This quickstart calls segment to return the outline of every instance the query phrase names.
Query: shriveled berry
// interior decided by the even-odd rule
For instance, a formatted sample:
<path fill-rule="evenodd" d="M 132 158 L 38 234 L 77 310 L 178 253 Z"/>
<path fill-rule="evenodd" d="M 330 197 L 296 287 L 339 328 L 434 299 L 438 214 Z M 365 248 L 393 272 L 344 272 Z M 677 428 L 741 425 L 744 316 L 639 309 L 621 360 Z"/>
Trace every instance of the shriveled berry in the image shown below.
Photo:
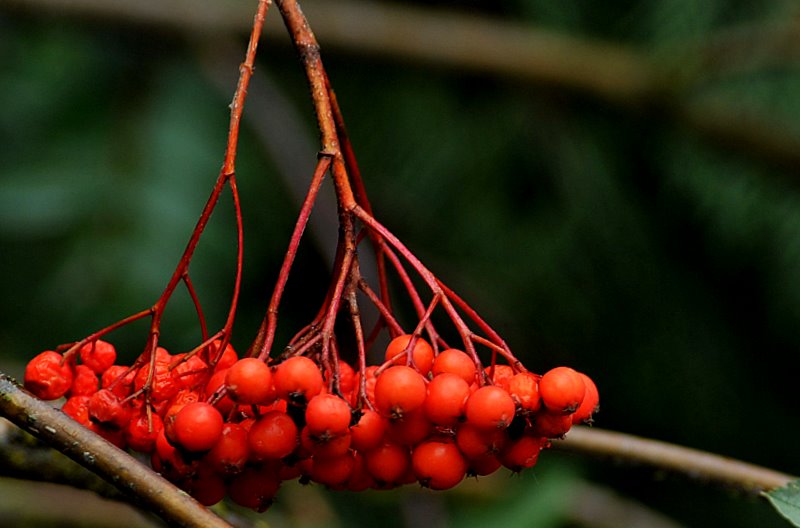
<path fill-rule="evenodd" d="M 45 351 L 34 357 L 26 366 L 24 377 L 24 387 L 37 397 L 44 400 L 55 400 L 65 395 L 72 385 L 73 379 L 73 372 L 70 365 L 66 362 L 62 363 L 63 356 L 54 351 Z"/>

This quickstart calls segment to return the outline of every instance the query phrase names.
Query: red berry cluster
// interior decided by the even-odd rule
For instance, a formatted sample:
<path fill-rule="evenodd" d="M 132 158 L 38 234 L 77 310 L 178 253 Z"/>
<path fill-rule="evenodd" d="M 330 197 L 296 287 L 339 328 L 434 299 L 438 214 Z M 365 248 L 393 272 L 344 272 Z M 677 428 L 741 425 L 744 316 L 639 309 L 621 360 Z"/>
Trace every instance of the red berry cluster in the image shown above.
<path fill-rule="evenodd" d="M 159 346 L 151 359 L 127 367 L 115 364 L 117 354 L 112 344 L 99 340 L 86 344 L 75 354 L 45 351 L 28 362 L 24 379 L 26 388 L 42 399 L 52 400 L 67 397 L 62 409 L 68 415 L 120 447 L 151 455 L 151 466 L 208 506 L 229 496 L 235 503 L 261 511 L 270 505 L 282 481 L 294 479 L 344 490 L 387 489 L 415 482 L 435 490 L 452 488 L 468 475 L 487 475 L 504 466 L 515 472 L 533 466 L 550 438 L 563 436 L 574 423 L 589 422 L 598 404 L 598 392 L 590 378 L 567 367 L 556 367 L 541 376 L 500 364 L 482 369 L 470 355 L 454 348 L 436 352 L 424 339 L 403 335 L 392 340 L 385 352 L 385 362 L 358 372 L 341 359 L 328 369 L 306 356 L 292 356 L 271 366 L 257 358 L 240 358 L 229 344 L 221 353 L 219 340 L 194 354 L 172 355 Z"/>

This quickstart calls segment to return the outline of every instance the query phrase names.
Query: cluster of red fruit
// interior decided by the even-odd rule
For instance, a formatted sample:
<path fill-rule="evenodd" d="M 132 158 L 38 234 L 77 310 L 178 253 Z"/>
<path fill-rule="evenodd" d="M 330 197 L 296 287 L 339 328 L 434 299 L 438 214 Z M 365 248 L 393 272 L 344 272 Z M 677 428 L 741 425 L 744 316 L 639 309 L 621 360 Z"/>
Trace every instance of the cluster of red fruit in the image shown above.
<path fill-rule="evenodd" d="M 44 400 L 67 399 L 62 408 L 67 415 L 119 446 L 150 455 L 153 468 L 208 506 L 229 496 L 235 503 L 261 511 L 269 506 L 282 481 L 292 479 L 317 482 L 338 490 L 388 489 L 413 482 L 438 490 L 452 488 L 468 475 L 487 475 L 504 466 L 515 472 L 533 466 L 550 438 L 563 436 L 574 423 L 589 422 L 598 404 L 598 392 L 590 378 L 567 367 L 558 367 L 539 375 L 498 364 L 480 371 L 471 355 L 453 348 L 436 353 L 424 339 L 406 335 L 395 338 L 386 349 L 384 365 L 367 367 L 362 375 L 343 360 L 324 370 L 311 358 L 296 355 L 271 366 L 255 358 L 240 359 L 229 344 L 221 353 L 217 341 L 193 355 L 173 355 L 157 347 L 154 360 L 128 367 L 115 364 L 117 354 L 112 344 L 99 340 L 86 344 L 71 355 L 46 350 L 28 362 L 24 381 L 27 389 Z"/>

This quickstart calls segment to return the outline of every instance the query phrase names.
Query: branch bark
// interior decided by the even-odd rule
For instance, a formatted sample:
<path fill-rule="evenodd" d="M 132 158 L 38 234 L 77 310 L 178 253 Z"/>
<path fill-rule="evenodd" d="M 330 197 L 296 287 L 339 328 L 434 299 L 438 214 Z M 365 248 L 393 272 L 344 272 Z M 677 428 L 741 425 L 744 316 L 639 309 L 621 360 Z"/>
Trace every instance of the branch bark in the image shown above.
<path fill-rule="evenodd" d="M 19 387 L 13 379 L 0 372 L 0 414 L 18 426 L 103 478 L 138 505 L 155 513 L 174 526 L 220 528 L 230 528 L 229 524 L 195 501 L 187 494 L 129 455 L 93 433 L 48 404 L 35 398 Z"/>
<path fill-rule="evenodd" d="M 784 486 L 798 477 L 719 455 L 651 439 L 600 429 L 577 426 L 572 428 L 565 439 L 553 442 L 553 447 L 557 449 L 587 454 L 604 458 L 611 458 L 634 464 L 643 464 L 689 476 L 698 479 L 718 483 L 756 494 Z"/>

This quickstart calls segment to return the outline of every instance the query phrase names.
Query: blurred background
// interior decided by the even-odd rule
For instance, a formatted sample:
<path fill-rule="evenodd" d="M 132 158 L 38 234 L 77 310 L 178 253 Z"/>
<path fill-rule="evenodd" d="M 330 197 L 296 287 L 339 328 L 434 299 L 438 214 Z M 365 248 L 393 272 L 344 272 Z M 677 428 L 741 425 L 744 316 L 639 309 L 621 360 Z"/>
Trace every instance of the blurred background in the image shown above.
<path fill-rule="evenodd" d="M 800 12 L 792 0 L 644 0 L 602 2 L 528 0 L 308 1 L 302 5 L 320 42 L 377 217 L 492 324 L 529 368 L 539 372 L 564 363 L 591 374 L 599 386 L 602 404 L 598 426 L 690 446 L 799 474 L 797 381 L 800 361 Z M 152 304 L 165 286 L 215 180 L 225 148 L 228 109 L 256 2 L 209 0 L 179 1 L 3 0 L 0 14 L 0 370 L 19 376 L 27 360 L 41 350 L 77 339 Z M 495 475 L 442 494 L 415 489 L 354 494 L 328 492 L 318 486 L 286 486 L 272 510 L 249 520 L 261 526 L 408 526 L 453 527 L 681 526 L 774 527 L 786 525 L 762 500 L 652 470 L 547 451 L 537 467 L 519 476 Z M 232 344 L 246 350 L 261 319 L 318 149 L 315 122 L 301 69 L 273 7 L 247 102 L 237 168 L 245 218 L 245 284 Z M 301 251 L 281 313 L 279 344 L 310 320 L 325 293 L 336 232 L 331 188 L 326 190 Z M 234 275 L 234 227 L 230 197 L 225 195 L 190 267 L 212 327 L 223 324 Z M 0 516 L 23 525 L 44 526 L 41 498 L 57 491 L 5 481 Z M 172 351 L 188 350 L 198 339 L 196 317 L 183 291 L 171 302 L 161 340 Z M 141 351 L 147 329 L 142 323 L 118 332 L 111 338 L 129 361 Z M 134 526 L 117 512 L 89 520 L 84 511 L 75 526 Z"/>

